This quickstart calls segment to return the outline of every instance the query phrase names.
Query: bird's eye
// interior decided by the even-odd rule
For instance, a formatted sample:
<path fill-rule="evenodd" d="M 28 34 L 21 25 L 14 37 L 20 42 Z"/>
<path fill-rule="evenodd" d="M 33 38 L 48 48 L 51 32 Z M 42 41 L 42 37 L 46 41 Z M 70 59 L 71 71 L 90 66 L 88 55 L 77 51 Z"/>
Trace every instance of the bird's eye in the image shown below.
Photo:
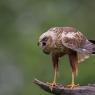
<path fill-rule="evenodd" d="M 41 40 L 43 41 L 47 41 L 48 39 L 48 37 L 45 37 Z"/>
<path fill-rule="evenodd" d="M 44 46 L 47 44 L 44 42 L 41 44 Z"/>

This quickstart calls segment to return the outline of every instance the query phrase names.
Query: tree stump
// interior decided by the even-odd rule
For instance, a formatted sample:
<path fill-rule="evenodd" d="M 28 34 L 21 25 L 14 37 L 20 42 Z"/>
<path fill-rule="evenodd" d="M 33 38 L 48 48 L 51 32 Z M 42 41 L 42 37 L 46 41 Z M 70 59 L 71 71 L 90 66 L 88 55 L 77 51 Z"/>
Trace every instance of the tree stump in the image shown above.
<path fill-rule="evenodd" d="M 65 87 L 63 84 L 58 84 L 56 87 L 55 85 L 51 91 L 50 86 L 50 84 L 48 83 L 43 82 L 36 79 L 32 82 L 34 83 L 40 87 L 42 89 L 47 92 L 51 93 L 55 95 L 95 95 L 95 84 L 90 84 L 86 86 L 79 86 L 72 89 L 70 88 Z"/>

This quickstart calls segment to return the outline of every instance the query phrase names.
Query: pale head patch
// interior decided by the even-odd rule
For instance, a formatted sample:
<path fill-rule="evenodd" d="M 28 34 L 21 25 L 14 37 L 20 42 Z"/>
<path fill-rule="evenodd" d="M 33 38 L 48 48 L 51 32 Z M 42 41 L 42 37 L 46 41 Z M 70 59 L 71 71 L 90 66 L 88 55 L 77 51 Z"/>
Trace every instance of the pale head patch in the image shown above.
<path fill-rule="evenodd" d="M 49 31 L 48 29 L 48 31 L 44 33 L 40 36 L 39 41 L 41 41 L 44 37 L 48 37 L 51 36 L 53 41 L 54 40 L 56 39 L 56 35 L 53 31 Z"/>

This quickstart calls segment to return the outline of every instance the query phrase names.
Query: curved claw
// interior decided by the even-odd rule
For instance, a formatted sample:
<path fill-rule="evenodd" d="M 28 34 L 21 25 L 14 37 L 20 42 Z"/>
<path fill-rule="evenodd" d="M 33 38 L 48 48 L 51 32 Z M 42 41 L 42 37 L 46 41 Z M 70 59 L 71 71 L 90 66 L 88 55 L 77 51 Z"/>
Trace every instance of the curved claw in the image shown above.
<path fill-rule="evenodd" d="M 67 87 L 72 89 L 79 86 L 79 84 L 70 84 L 65 87 Z"/>
<path fill-rule="evenodd" d="M 51 83 L 46 82 L 51 86 L 49 87 L 51 91 L 52 91 L 55 86 L 57 86 L 57 84 L 55 82 Z"/>

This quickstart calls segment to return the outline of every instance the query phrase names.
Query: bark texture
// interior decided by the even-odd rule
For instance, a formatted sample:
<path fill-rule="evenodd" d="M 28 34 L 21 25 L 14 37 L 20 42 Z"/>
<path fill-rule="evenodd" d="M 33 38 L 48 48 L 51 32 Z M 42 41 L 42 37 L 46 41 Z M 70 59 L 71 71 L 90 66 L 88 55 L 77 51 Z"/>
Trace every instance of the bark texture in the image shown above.
<path fill-rule="evenodd" d="M 51 84 L 40 81 L 36 79 L 32 82 L 34 83 L 40 87 L 42 89 L 47 92 L 51 93 L 55 95 L 95 95 L 95 84 L 90 84 L 86 86 L 80 86 L 73 89 L 65 87 L 63 84 L 58 84 L 56 87 L 55 85 L 51 91 L 50 85 Z"/>

